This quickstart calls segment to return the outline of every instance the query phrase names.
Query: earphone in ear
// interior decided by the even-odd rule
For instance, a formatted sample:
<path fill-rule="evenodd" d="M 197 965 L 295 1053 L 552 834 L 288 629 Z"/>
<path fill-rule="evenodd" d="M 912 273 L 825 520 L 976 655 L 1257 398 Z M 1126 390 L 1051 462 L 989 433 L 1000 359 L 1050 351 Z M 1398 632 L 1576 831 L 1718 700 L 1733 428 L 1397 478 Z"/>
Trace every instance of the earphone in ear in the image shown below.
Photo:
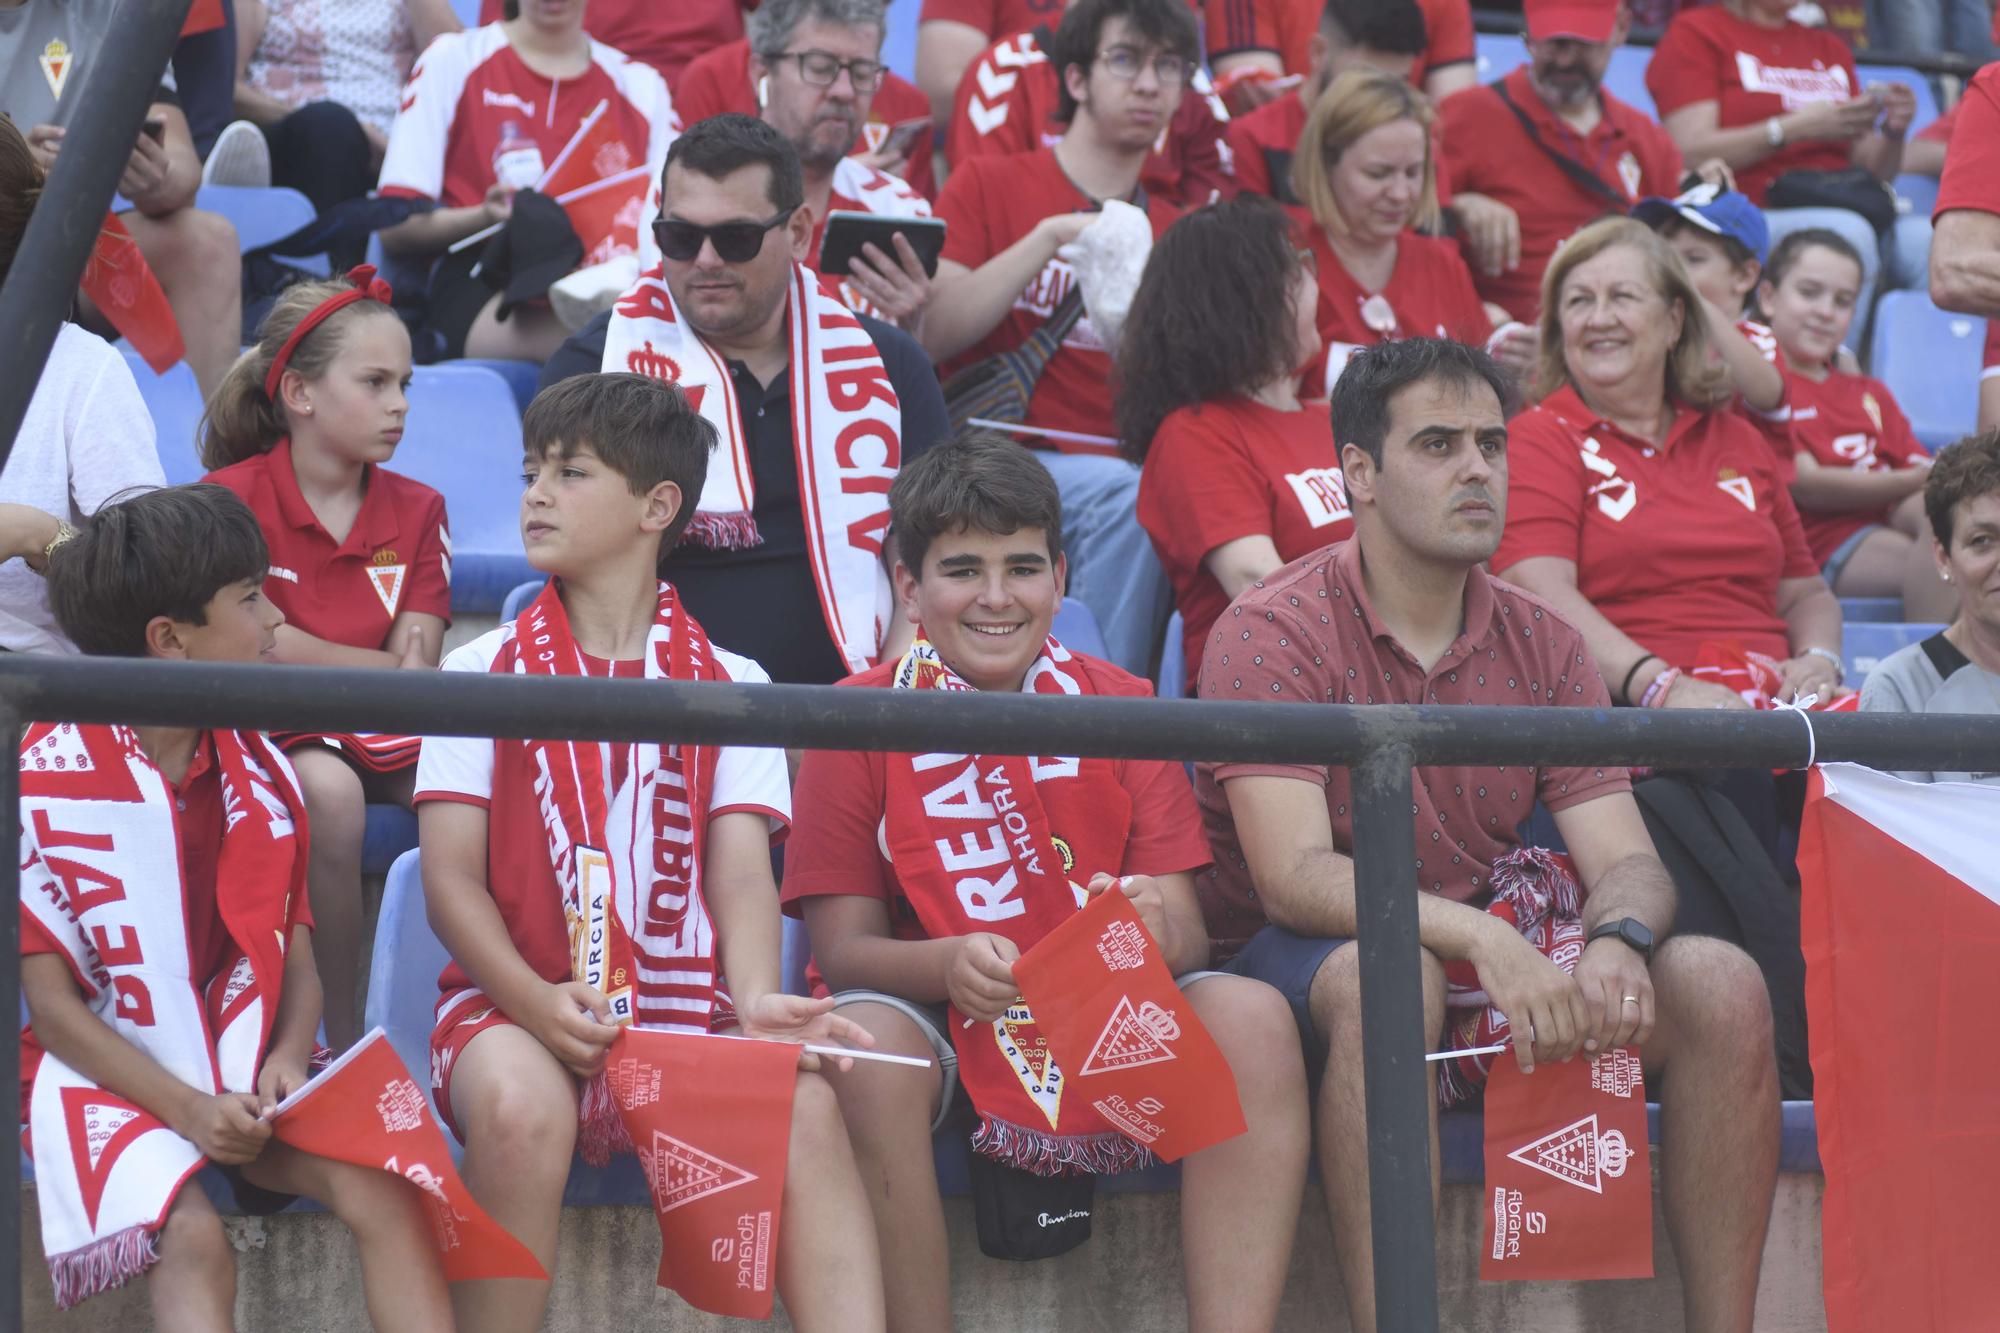
<path fill-rule="evenodd" d="M 768 75 L 759 76 L 756 92 L 757 103 L 760 110 L 768 104 Z"/>

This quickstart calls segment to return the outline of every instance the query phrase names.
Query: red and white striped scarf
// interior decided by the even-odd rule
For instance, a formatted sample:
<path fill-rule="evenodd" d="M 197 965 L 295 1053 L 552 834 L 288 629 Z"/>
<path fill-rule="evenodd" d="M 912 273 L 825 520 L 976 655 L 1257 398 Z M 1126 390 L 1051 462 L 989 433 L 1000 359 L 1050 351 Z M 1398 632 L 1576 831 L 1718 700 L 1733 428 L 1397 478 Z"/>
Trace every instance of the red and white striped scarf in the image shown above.
<path fill-rule="evenodd" d="M 607 742 L 526 741 L 547 849 L 560 888 L 569 935 L 572 979 L 585 982 L 609 998 L 615 1023 L 705 1032 L 729 1011 L 716 960 L 715 930 L 700 888 L 708 807 L 718 753 L 714 746 L 625 742 L 622 767 Z M 514 622 L 514 652 L 497 658 L 494 669 L 534 675 L 588 675 L 553 580 Z M 722 678 L 704 630 L 681 608 L 671 585 L 663 581 L 643 660 L 645 679 L 689 681 Z M 600 1076 L 585 1089 L 583 1149 L 593 1159 L 625 1147 L 621 1124 Z"/>
<path fill-rule="evenodd" d="M 981 931 L 1006 936 L 1024 952 L 1085 904 L 1081 886 L 1097 873 L 1120 874 L 1131 823 L 1131 801 L 1108 759 L 941 754 L 890 754 L 885 775 L 885 840 L 903 890 L 928 936 L 939 940 Z M 1118 1172 L 1151 1161 L 1143 1146 L 1112 1130 L 1085 1099 L 1066 1097 L 1066 1081 L 1027 1006 L 1018 1001 L 993 1023 L 968 1025 L 954 1007 L 950 1023 L 961 1079 L 982 1120 L 972 1140 L 975 1150 L 1038 1174 Z M 1057 641 L 1050 637 L 1024 680 L 1022 692 L 1055 695 L 1095 694 L 1085 670 Z M 974 690 L 943 661 L 921 631 L 894 676 L 892 688 Z"/>
<path fill-rule="evenodd" d="M 901 404 L 873 341 L 851 312 L 804 265 L 794 265 L 787 285 L 791 431 L 808 555 L 826 625 L 850 672 L 858 673 L 874 663 L 893 601 L 880 557 L 889 520 L 887 496 L 901 459 Z M 756 494 L 747 436 L 728 363 L 681 316 L 658 265 L 619 298 L 607 329 L 602 370 L 640 373 L 679 386 L 695 409 L 716 429 L 721 446 L 714 456 L 684 540 L 716 549 L 748 549 L 762 544 L 754 516 Z"/>
<path fill-rule="evenodd" d="M 268 739 L 256 733 L 211 732 L 226 820 L 217 867 L 216 907 L 239 955 L 214 978 L 195 976 L 174 791 L 128 728 L 41 723 L 29 730 L 21 756 L 21 907 L 60 949 L 93 1014 L 183 1082 L 206 1093 L 252 1092 L 277 1011 L 295 906 L 304 899 L 307 837 L 303 802 L 289 766 Z M 45 1053 L 36 1070 L 29 1115 L 44 1247 L 59 1309 L 143 1273 L 156 1260 L 155 1239 L 181 1186 L 205 1161 L 199 1149 L 152 1114 Z"/>

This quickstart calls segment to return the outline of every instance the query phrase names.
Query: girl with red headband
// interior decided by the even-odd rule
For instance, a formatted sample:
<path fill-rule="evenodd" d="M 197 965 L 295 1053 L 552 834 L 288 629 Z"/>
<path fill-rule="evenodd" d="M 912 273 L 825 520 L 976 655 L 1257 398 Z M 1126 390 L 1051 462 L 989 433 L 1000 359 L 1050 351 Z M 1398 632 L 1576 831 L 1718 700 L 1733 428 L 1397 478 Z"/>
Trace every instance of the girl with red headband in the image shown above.
<path fill-rule="evenodd" d="M 200 447 L 208 478 L 238 493 L 257 516 L 271 553 L 265 593 L 287 616 L 277 633 L 277 661 L 328 666 L 435 669 L 450 610 L 450 542 L 443 497 L 432 488 L 385 469 L 403 434 L 411 369 L 411 339 L 389 305 L 390 288 L 363 265 L 341 279 L 293 285 L 277 300 L 252 347 L 234 364 L 208 405 Z M 280 736 L 301 781 L 314 835 L 308 881 L 325 1001 L 326 1038 L 336 1052 L 354 1040 L 361 927 L 361 856 L 367 800 L 410 802 L 419 739 L 405 736 L 312 734 Z"/>

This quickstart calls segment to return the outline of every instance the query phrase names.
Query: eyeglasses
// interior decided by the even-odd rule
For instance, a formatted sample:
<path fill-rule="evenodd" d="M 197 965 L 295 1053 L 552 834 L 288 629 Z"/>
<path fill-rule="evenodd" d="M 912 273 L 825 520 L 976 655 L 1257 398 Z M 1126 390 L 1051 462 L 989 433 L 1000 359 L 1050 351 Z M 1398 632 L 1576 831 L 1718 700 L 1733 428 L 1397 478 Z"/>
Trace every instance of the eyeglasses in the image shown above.
<path fill-rule="evenodd" d="M 858 93 L 873 92 L 882 82 L 884 67 L 880 62 L 864 59 L 843 61 L 831 53 L 809 50 L 782 53 L 774 59 L 793 59 L 798 61 L 801 77 L 809 85 L 822 88 L 833 86 L 843 68 L 848 73 L 852 87 Z"/>
<path fill-rule="evenodd" d="M 699 254 L 705 242 L 712 244 L 717 256 L 726 263 L 743 263 L 752 259 L 760 252 L 766 236 L 772 230 L 785 224 L 796 211 L 796 207 L 784 210 L 763 222 L 731 222 L 705 226 L 677 219 L 659 218 L 653 222 L 654 236 L 664 256 L 677 262 L 691 261 Z"/>
<path fill-rule="evenodd" d="M 1134 80 L 1147 63 L 1138 50 L 1129 46 L 1120 45 L 1110 47 L 1098 52 L 1096 58 L 1100 66 L 1113 77 L 1122 81 Z M 1152 58 L 1150 65 L 1158 81 L 1164 85 L 1176 85 L 1186 81 L 1190 63 L 1179 55 L 1161 54 Z"/>

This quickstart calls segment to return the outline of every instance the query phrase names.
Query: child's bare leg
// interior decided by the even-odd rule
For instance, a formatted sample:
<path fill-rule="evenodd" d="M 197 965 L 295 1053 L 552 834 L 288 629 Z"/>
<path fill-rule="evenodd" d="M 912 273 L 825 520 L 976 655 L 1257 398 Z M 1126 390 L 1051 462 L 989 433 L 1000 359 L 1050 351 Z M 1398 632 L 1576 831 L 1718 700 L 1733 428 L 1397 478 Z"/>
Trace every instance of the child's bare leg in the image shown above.
<path fill-rule="evenodd" d="M 931 1125 L 943 1075 L 936 1067 L 921 1070 L 858 1061 L 845 1074 L 823 1063 L 823 1075 L 835 1091 L 858 1169 L 874 1215 L 891 1330 L 908 1333 L 950 1328 L 951 1316 L 947 1236 L 931 1146 Z M 841 1006 L 838 1013 L 871 1033 L 876 1051 L 932 1059 L 930 1040 L 908 1016 L 885 1004 L 862 1002 Z"/>
<path fill-rule="evenodd" d="M 362 778 L 344 758 L 330 749 L 315 745 L 292 750 L 290 757 L 301 784 L 312 832 L 308 873 L 309 902 L 314 920 L 313 948 L 324 996 L 323 1018 L 328 1046 L 336 1053 L 345 1050 L 357 1037 L 357 987 L 362 919 L 361 861 L 366 812 Z"/>
<path fill-rule="evenodd" d="M 526 1029 L 504 1024 L 478 1033 L 457 1056 L 450 1075 L 451 1106 L 467 1147 L 460 1174 L 483 1209 L 531 1250 L 549 1273 L 554 1274 L 562 1194 L 568 1176 L 578 1126 L 579 1104 L 575 1078 Z M 480 1333 L 527 1333 L 540 1327 L 551 1284 L 518 1279 L 456 1283 L 451 1294 L 459 1328 Z"/>
<path fill-rule="evenodd" d="M 218 1214 L 198 1184 L 191 1180 L 181 1188 L 157 1240 L 158 1261 L 147 1273 L 147 1289 L 155 1328 L 204 1333 L 232 1333 L 236 1285 L 235 1262 Z"/>
<path fill-rule="evenodd" d="M 426 1333 L 453 1328 L 451 1302 L 417 1185 L 385 1171 L 310 1155 L 273 1140 L 244 1171 L 245 1176 L 265 1188 L 306 1195 L 324 1204 L 354 1235 L 360 1254 L 365 1301 L 372 1327 L 379 1333 Z"/>
<path fill-rule="evenodd" d="M 831 1329 L 837 1333 L 865 1333 L 886 1327 L 880 1256 L 874 1227 L 855 1223 L 869 1215 L 867 1197 L 851 1151 L 837 1100 L 827 1082 L 816 1075 L 801 1073 L 795 1092 L 778 1259 L 779 1287 L 795 1329 L 802 1333 Z"/>

